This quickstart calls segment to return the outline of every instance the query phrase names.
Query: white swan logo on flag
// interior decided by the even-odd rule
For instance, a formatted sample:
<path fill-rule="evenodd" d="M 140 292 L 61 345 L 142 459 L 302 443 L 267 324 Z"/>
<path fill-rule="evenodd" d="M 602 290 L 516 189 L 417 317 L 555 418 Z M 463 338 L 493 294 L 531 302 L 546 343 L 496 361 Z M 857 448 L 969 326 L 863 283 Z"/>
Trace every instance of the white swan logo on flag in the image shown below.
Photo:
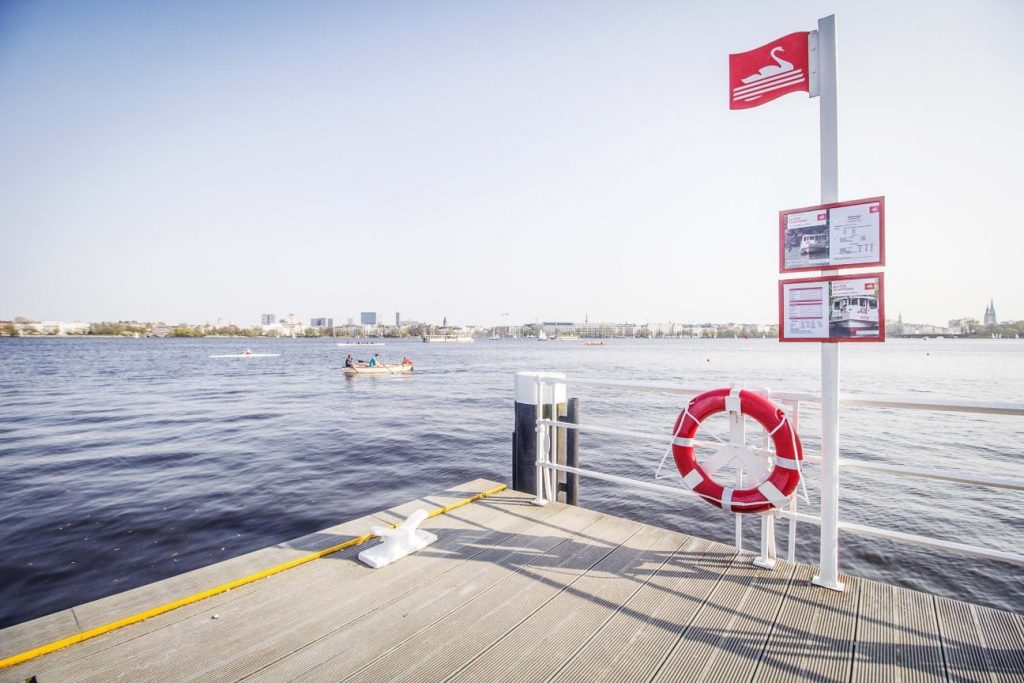
<path fill-rule="evenodd" d="M 788 93 L 798 91 L 810 91 L 808 64 L 808 32 L 797 32 L 785 36 L 754 50 L 729 56 L 730 87 L 730 109 L 744 109 L 761 105 Z"/>

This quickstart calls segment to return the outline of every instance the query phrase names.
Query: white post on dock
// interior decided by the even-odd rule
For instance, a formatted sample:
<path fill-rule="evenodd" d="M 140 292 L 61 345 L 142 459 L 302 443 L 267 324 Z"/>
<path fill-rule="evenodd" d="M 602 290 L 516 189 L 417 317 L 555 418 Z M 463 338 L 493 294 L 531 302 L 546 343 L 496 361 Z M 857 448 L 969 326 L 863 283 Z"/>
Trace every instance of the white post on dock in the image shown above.
<path fill-rule="evenodd" d="M 536 495 L 534 502 L 539 505 L 555 500 L 557 494 L 556 485 L 545 466 L 548 462 L 555 444 L 553 431 L 538 421 L 545 417 L 556 419 L 566 401 L 566 377 L 563 373 L 540 372 L 517 372 L 515 378 L 515 396 L 516 430 L 513 436 L 513 489 Z"/>
<path fill-rule="evenodd" d="M 813 584 L 840 591 L 844 590 L 844 585 L 838 581 L 838 535 L 839 453 L 838 446 L 840 345 L 834 342 L 822 342 L 821 349 L 822 396 L 821 401 L 822 431 L 821 520 L 820 537 L 819 574 L 813 578 Z M 817 64 L 817 84 L 819 97 L 820 125 L 821 200 L 823 204 L 838 202 L 837 64 L 835 14 L 819 19 L 816 40 Z M 836 270 L 822 270 L 822 276 L 834 274 Z M 811 48 L 816 47 L 812 38 Z M 811 55 L 811 65 L 815 58 Z"/>

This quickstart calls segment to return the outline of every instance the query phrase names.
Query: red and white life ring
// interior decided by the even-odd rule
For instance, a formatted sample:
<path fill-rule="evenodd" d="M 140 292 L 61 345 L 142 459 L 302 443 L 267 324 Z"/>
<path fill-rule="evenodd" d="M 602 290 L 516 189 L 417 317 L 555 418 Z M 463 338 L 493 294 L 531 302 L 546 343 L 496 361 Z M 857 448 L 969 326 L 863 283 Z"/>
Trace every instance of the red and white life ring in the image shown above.
<path fill-rule="evenodd" d="M 756 393 L 746 390 L 723 388 L 706 392 L 693 398 L 676 419 L 672 449 L 675 462 L 685 484 L 704 499 L 718 507 L 738 513 L 759 513 L 784 506 L 794 492 L 800 480 L 799 461 L 803 459 L 802 446 L 799 437 L 783 411 L 768 399 Z M 694 437 L 701 423 L 710 416 L 728 409 L 753 417 L 770 435 L 775 449 L 775 467 L 764 481 L 750 488 L 738 489 L 723 486 L 710 477 L 696 460 L 694 449 Z"/>

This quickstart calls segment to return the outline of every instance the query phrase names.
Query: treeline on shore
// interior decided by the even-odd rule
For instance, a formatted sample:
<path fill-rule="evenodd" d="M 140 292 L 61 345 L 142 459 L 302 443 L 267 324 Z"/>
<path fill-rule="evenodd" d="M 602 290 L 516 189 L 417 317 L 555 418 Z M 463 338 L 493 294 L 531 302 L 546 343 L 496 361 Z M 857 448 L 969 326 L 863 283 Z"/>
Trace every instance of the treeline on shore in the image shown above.
<path fill-rule="evenodd" d="M 1010 321 L 993 325 L 984 325 L 971 321 L 963 328 L 959 329 L 941 328 L 936 326 L 920 325 L 910 326 L 894 321 L 887 321 L 886 326 L 886 336 L 891 337 L 935 337 L 940 336 L 952 338 L 1002 338 L 1007 339 L 1024 338 L 1024 320 Z"/>
<path fill-rule="evenodd" d="M 222 327 L 210 327 L 199 325 L 156 326 L 142 323 L 122 322 L 106 322 L 92 323 L 77 329 L 67 330 L 26 328 L 22 325 L 9 322 L 0 325 L 0 336 L 16 337 L 21 336 L 100 336 L 107 337 L 116 336 L 131 337 L 140 336 L 184 337 L 227 336 L 247 337 L 278 336 L 275 331 L 263 332 L 259 326 L 249 327 L 228 326 Z M 321 336 L 315 328 L 307 328 L 305 336 Z"/>

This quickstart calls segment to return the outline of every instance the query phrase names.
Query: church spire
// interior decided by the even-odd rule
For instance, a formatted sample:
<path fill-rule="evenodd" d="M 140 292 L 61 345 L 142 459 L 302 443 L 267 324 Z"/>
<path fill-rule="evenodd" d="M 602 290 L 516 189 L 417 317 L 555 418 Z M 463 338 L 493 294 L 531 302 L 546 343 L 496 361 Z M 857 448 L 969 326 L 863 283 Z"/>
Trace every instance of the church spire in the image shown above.
<path fill-rule="evenodd" d="M 984 316 L 984 325 L 989 326 L 993 326 L 997 324 L 997 318 L 994 306 L 994 298 L 990 298 L 990 304 L 986 308 Z"/>

